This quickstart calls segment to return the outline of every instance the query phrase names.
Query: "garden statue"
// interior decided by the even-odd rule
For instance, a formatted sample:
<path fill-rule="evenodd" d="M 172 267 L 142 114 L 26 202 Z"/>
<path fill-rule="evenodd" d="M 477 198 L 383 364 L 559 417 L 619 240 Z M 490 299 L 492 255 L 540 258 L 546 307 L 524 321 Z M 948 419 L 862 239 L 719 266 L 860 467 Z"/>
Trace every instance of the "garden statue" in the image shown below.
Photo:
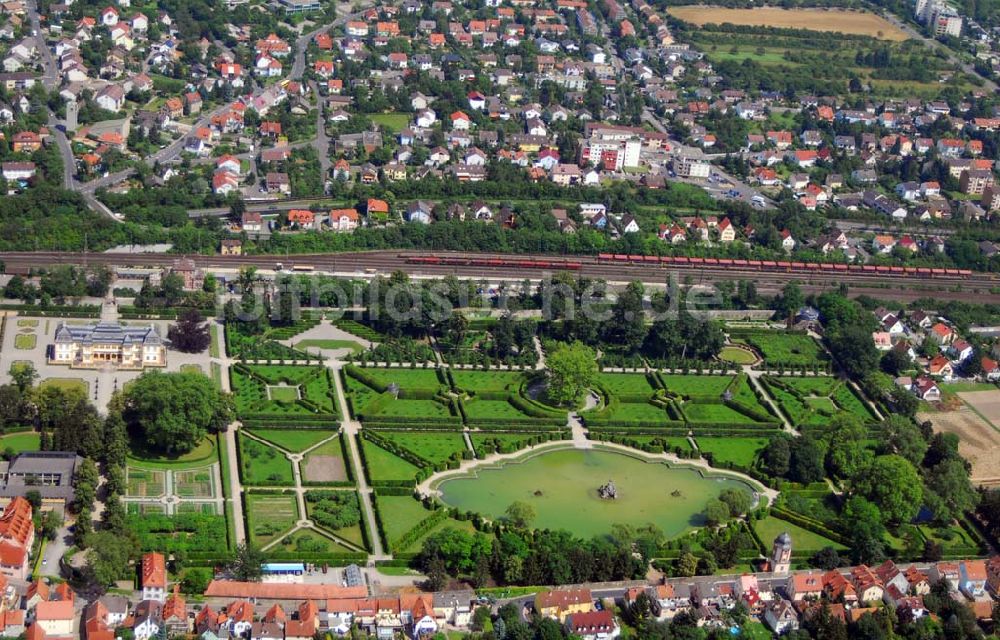
<path fill-rule="evenodd" d="M 613 500 L 617 498 L 617 491 L 613 481 L 609 480 L 607 483 L 598 488 L 598 493 L 600 498 Z"/>

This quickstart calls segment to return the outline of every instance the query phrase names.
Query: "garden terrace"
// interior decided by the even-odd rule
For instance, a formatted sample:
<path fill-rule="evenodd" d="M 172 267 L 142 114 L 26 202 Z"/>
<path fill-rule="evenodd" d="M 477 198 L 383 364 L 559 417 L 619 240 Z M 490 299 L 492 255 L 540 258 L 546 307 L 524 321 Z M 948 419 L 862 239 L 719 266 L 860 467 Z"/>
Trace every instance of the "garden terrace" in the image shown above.
<path fill-rule="evenodd" d="M 276 365 L 257 365 L 235 364 L 231 370 L 231 380 L 237 413 L 246 426 L 295 425 L 313 425 L 317 427 L 336 427 L 339 419 L 331 373 L 327 368 L 316 366 Z"/>
<path fill-rule="evenodd" d="M 584 412 L 583 417 L 591 431 L 627 431 L 638 433 L 684 436 L 690 431 L 708 435 L 765 434 L 779 428 L 780 424 L 761 399 L 745 375 L 728 376 L 710 375 L 678 375 L 662 373 L 644 374 L 622 374 L 602 373 L 598 380 L 598 385 L 603 397 L 602 405 L 593 411 Z"/>
<path fill-rule="evenodd" d="M 250 335 L 242 333 L 233 325 L 226 325 L 225 330 L 226 353 L 232 358 L 241 360 L 260 361 L 320 361 L 321 357 L 284 345 L 276 340 L 290 338 L 301 331 L 292 331 L 291 327 L 268 330 L 262 335 Z"/>
<path fill-rule="evenodd" d="M 448 510 L 440 508 L 431 510 L 426 507 L 409 492 L 389 489 L 375 489 L 374 500 L 378 529 L 385 547 L 397 558 L 412 558 L 420 551 L 424 539 L 434 533 L 449 528 L 460 529 L 471 533 L 476 530 L 471 520 L 459 520 L 449 516 Z"/>
<path fill-rule="evenodd" d="M 315 525 L 341 541 L 341 545 L 367 551 L 369 547 L 367 540 L 358 494 L 352 490 L 310 490 L 304 494 L 308 515 Z"/>
<path fill-rule="evenodd" d="M 735 344 L 746 344 L 761 354 L 762 362 L 759 366 L 768 370 L 828 371 L 830 367 L 830 357 L 817 341 L 805 333 L 766 331 L 757 332 L 751 331 L 746 332 L 734 329 L 730 331 L 730 336 Z"/>
<path fill-rule="evenodd" d="M 243 434 L 238 434 L 238 451 L 240 463 L 240 473 L 243 484 L 253 486 L 290 486 L 294 484 L 292 464 L 283 454 L 274 447 L 262 442 L 253 439 Z"/>
<path fill-rule="evenodd" d="M 839 411 L 849 412 L 868 422 L 877 421 L 877 417 L 853 387 L 846 382 L 830 376 L 802 377 L 788 377 L 764 376 L 759 379 L 792 425 L 801 428 L 824 425 Z"/>
<path fill-rule="evenodd" d="M 267 546 L 280 537 L 293 529 L 300 517 L 296 503 L 295 495 L 290 492 L 259 492 L 249 491 L 244 495 L 247 530 L 251 542 L 259 548 Z"/>

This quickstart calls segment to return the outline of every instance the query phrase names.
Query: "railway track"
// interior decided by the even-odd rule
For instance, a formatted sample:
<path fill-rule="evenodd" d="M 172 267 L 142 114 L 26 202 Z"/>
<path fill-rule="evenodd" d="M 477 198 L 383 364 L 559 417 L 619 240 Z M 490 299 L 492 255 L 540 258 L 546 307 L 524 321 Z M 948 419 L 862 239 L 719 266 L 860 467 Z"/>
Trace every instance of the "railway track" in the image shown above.
<path fill-rule="evenodd" d="M 274 255 L 228 256 L 189 255 L 199 267 L 210 269 L 237 269 L 247 266 L 273 270 L 279 262 L 286 268 L 298 267 L 305 270 L 367 276 L 402 270 L 414 276 L 453 276 L 490 280 L 520 281 L 526 278 L 536 279 L 559 270 L 482 264 L 485 257 L 523 261 L 573 262 L 579 265 L 570 271 L 583 277 L 606 280 L 614 283 L 638 280 L 648 284 L 662 284 L 673 278 L 682 285 L 703 284 L 743 279 L 754 281 L 761 291 L 775 291 L 791 281 L 799 282 L 807 292 L 824 291 L 846 283 L 853 294 L 906 301 L 926 297 L 948 300 L 968 300 L 973 296 L 977 302 L 1000 303 L 1000 293 L 992 293 L 993 287 L 1000 287 L 1000 280 L 991 274 L 942 275 L 931 278 L 913 275 L 858 272 L 820 272 L 764 271 L 735 266 L 671 265 L 604 262 L 594 257 L 558 257 L 539 255 L 500 256 L 470 253 L 446 252 L 435 254 L 444 257 L 477 260 L 477 264 L 410 264 L 407 259 L 426 257 L 428 252 L 385 250 L 379 251 L 331 254 L 302 254 L 286 257 Z M 170 267 L 179 255 L 156 253 L 110 253 L 10 252 L 0 255 L 9 273 L 22 273 L 59 264 L 92 265 L 100 264 L 115 267 Z"/>

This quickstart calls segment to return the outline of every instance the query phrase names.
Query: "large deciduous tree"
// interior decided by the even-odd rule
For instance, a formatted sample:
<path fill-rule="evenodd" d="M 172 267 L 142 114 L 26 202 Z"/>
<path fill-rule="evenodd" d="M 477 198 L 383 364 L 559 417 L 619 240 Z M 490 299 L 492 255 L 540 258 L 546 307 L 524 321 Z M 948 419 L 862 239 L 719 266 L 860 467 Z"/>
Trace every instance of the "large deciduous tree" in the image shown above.
<path fill-rule="evenodd" d="M 152 370 L 143 374 L 124 392 L 124 417 L 131 429 L 142 434 L 145 442 L 153 448 L 166 453 L 181 454 L 192 450 L 208 432 L 221 430 L 232 419 L 232 406 L 229 396 L 218 391 L 211 380 L 203 374 L 190 372 L 165 373 Z"/>
<path fill-rule="evenodd" d="M 916 515 L 921 505 L 923 496 L 923 484 L 914 466 L 907 460 L 899 455 L 891 454 L 876 457 L 870 467 L 861 471 L 852 481 L 859 494 L 863 496 L 879 507 L 884 523 L 907 523 Z"/>
<path fill-rule="evenodd" d="M 168 337 L 173 347 L 182 352 L 191 353 L 198 353 L 203 351 L 209 346 L 211 339 L 208 326 L 204 318 L 198 310 L 192 308 L 182 312 L 176 323 L 169 328 Z"/>
<path fill-rule="evenodd" d="M 578 400 L 585 391 L 594 383 L 597 372 L 596 356 L 593 350 L 578 341 L 568 344 L 560 345 L 548 357 L 546 363 L 548 371 L 548 384 L 547 393 L 549 398 L 558 404 L 570 404 Z"/>

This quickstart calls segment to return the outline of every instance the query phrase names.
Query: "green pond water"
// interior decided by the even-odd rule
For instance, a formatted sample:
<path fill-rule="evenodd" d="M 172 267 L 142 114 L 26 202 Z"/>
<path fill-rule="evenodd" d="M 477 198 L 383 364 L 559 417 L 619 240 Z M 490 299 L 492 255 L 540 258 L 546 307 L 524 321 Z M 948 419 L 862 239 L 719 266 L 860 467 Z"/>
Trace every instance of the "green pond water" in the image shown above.
<path fill-rule="evenodd" d="M 753 488 L 739 480 L 721 477 L 704 477 L 697 471 L 685 468 L 672 468 L 663 463 L 643 461 L 627 455 L 605 450 L 582 450 L 568 449 L 544 453 L 519 462 L 509 462 L 500 468 L 479 469 L 474 477 L 459 477 L 445 480 L 438 486 L 445 504 L 499 519 L 512 502 L 521 501 L 533 506 L 537 515 L 531 526 L 538 528 L 566 529 L 583 538 L 609 532 L 614 524 L 656 524 L 670 538 L 705 523 L 701 515 L 708 500 L 717 497 L 724 488 L 739 488 L 751 493 Z M 598 488 L 612 479 L 619 495 L 616 500 L 603 500 L 598 495 Z"/>

